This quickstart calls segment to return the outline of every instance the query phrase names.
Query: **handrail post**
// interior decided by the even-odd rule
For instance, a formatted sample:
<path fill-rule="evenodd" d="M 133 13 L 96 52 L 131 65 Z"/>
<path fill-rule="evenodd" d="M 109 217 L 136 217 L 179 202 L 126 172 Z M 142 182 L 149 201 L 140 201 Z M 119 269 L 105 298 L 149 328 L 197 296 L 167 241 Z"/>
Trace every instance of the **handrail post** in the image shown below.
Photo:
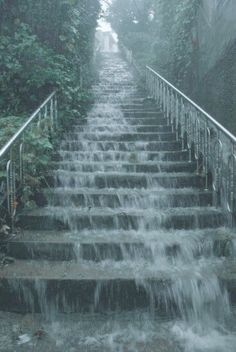
<path fill-rule="evenodd" d="M 55 122 L 55 127 L 58 128 L 59 121 L 58 120 L 58 106 L 57 95 L 55 95 L 54 98 L 54 106 Z"/>
<path fill-rule="evenodd" d="M 16 209 L 16 184 L 15 169 L 15 165 L 13 148 L 11 148 L 10 153 L 10 157 L 7 163 L 6 171 L 7 177 L 7 202 L 8 212 L 10 217 L 11 223 L 11 228 L 13 232 L 14 230 L 14 221 Z"/>
<path fill-rule="evenodd" d="M 20 182 L 22 186 L 24 182 L 24 140 L 20 145 L 19 151 L 20 167 Z"/>

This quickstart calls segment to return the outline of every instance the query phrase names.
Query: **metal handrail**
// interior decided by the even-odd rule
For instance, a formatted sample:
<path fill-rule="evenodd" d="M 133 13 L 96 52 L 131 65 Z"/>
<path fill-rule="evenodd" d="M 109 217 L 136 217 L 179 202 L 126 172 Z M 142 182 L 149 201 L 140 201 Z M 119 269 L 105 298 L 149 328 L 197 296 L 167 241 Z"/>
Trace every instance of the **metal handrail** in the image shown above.
<path fill-rule="evenodd" d="M 4 156 L 7 151 L 9 150 L 14 143 L 22 134 L 26 129 L 31 122 L 35 120 L 40 112 L 47 104 L 56 94 L 55 90 L 40 106 L 30 117 L 22 126 L 13 136 L 1 149 L 0 152 L 0 158 Z"/>
<path fill-rule="evenodd" d="M 24 181 L 24 165 L 25 143 L 25 135 L 30 127 L 36 126 L 39 129 L 41 129 L 42 125 L 46 119 L 50 118 L 50 124 L 46 126 L 47 130 L 51 132 L 57 128 L 58 121 L 57 95 L 55 90 L 48 97 L 38 108 L 27 120 L 19 129 L 13 136 L 0 150 L 0 162 L 3 160 L 6 166 L 6 191 L 7 207 L 8 213 L 11 219 L 12 229 L 14 226 L 14 219 L 16 214 L 17 196 L 17 188 L 23 185 Z"/>
<path fill-rule="evenodd" d="M 182 92 L 162 76 L 152 69 L 151 67 L 147 66 L 146 65 L 146 69 L 150 70 L 151 72 L 157 76 L 170 87 L 174 90 L 180 95 L 187 101 L 202 113 L 218 128 L 223 132 L 231 139 L 236 143 L 236 137 L 231 133 L 222 125 L 218 122 L 209 114 L 198 105 Z"/>
<path fill-rule="evenodd" d="M 209 188 L 210 175 L 212 179 L 213 197 L 213 203 L 215 207 L 220 206 L 224 211 L 229 223 L 233 226 L 236 220 L 236 137 L 232 134 L 211 116 L 182 92 L 158 73 L 150 67 L 146 65 L 146 80 L 147 86 L 151 95 L 157 102 L 163 112 L 168 124 L 172 127 L 172 131 L 176 133 L 176 138 L 182 142 L 182 150 L 189 150 L 189 161 L 196 160 L 197 164 L 197 173 L 203 175 L 205 179 L 205 190 Z"/>

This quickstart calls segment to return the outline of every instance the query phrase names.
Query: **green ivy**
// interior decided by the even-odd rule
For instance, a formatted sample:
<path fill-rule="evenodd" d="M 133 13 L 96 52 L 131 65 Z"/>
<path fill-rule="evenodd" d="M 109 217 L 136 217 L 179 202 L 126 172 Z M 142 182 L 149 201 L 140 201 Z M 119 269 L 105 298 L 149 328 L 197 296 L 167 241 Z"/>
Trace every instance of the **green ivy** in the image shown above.
<path fill-rule="evenodd" d="M 81 0 L 40 0 L 36 2 L 32 0 L 3 0 L 0 4 L 0 94 L 0 110 L 5 114 L 17 114 L 34 109 L 54 88 L 59 88 L 61 95 L 61 108 L 72 108 L 80 103 L 80 84 L 82 75 L 85 83 L 90 84 L 92 79 L 93 69 L 92 70 L 94 34 L 99 13 L 100 5 L 98 0 L 89 0 L 85 2 Z M 83 88 L 87 89 L 86 84 Z"/>
<path fill-rule="evenodd" d="M 100 0 L 10 0 L 0 0 L 0 146 L 4 145 L 30 115 L 53 90 L 57 89 L 61 122 L 59 133 L 70 127 L 74 120 L 79 118 L 83 115 L 85 107 L 92 98 L 89 92 L 90 85 L 94 78 L 93 51 L 95 32 L 100 11 Z M 28 206 L 33 206 L 33 195 L 40 190 L 47 174 L 54 153 L 55 137 L 48 133 L 35 127 L 25 135 L 25 144 L 27 148 L 25 155 L 25 185 L 20 202 Z M 6 160 L 0 160 L 0 182 L 6 175 L 4 169 Z"/>

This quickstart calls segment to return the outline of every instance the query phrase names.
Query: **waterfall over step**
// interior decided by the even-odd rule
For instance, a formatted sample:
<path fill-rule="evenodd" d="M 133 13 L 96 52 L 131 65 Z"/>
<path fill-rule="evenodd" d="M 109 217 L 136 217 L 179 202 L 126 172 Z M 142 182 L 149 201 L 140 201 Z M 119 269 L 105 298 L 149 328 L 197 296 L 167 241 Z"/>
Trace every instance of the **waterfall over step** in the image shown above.
<path fill-rule="evenodd" d="M 57 341 L 54 347 L 48 342 L 48 351 L 64 351 L 201 352 L 235 352 L 234 315 L 233 305 L 236 301 L 235 272 L 232 268 L 234 256 L 234 234 L 225 227 L 225 219 L 222 210 L 213 206 L 212 191 L 204 189 L 204 177 L 196 172 L 196 162 L 189 162 L 189 151 L 183 148 L 181 141 L 177 140 L 177 133 L 170 128 L 160 108 L 144 89 L 139 87 L 127 63 L 117 54 L 105 54 L 101 65 L 99 82 L 92 88 L 96 100 L 85 118 L 78 120 L 71 129 L 65 132 L 60 144 L 58 159 L 53 165 L 52 176 L 49 181 L 51 188 L 46 190 L 47 206 L 19 215 L 19 224 L 24 229 L 22 234 L 8 243 L 8 254 L 16 258 L 15 263 L 0 269 L 0 317 L 5 320 L 5 327 L 21 319 L 24 314 L 36 313 L 33 319 L 37 327 L 42 323 L 49 336 Z M 4 351 L 16 350 L 14 344 Z"/>

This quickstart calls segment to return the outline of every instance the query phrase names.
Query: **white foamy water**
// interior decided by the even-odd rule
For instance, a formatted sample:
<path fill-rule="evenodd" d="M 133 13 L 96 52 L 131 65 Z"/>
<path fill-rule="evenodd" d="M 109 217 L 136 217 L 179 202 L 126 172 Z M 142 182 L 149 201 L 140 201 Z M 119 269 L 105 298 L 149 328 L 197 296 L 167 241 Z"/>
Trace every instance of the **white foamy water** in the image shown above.
<path fill-rule="evenodd" d="M 134 280 L 137 289 L 145 292 L 149 303 L 146 311 L 140 311 L 98 315 L 74 315 L 70 317 L 58 318 L 55 307 L 53 315 L 55 321 L 42 323 L 48 334 L 48 345 L 55 351 L 78 351 L 163 352 L 235 352 L 236 341 L 233 326 L 234 320 L 227 291 L 218 278 L 226 261 L 226 255 L 234 255 L 234 242 L 226 228 L 216 228 L 219 210 L 211 207 L 210 195 L 199 193 L 200 185 L 187 184 L 188 172 L 168 172 L 163 169 L 165 162 L 172 161 L 172 166 L 187 159 L 175 161 L 170 153 L 181 152 L 176 145 L 168 145 L 168 141 L 164 142 L 138 139 L 137 133 L 152 132 L 152 128 L 163 133 L 166 126 L 154 124 L 153 117 L 145 116 L 145 103 L 148 110 L 157 114 L 158 110 L 150 99 L 145 99 L 137 88 L 127 65 L 117 56 L 106 56 L 100 74 L 100 83 L 94 87 L 95 103 L 83 124 L 79 123 L 70 131 L 66 133 L 60 149 L 60 160 L 54 173 L 56 188 L 50 198 L 50 203 L 47 209 L 51 216 L 67 226 L 69 239 L 75 241 L 74 250 L 80 267 L 92 271 L 95 265 L 98 271 L 109 278 L 119 277 Z M 110 282 L 97 280 L 94 300 L 94 310 L 98 308 Z M 82 242 L 91 244 L 96 260 L 84 260 Z M 40 303 L 50 311 L 43 299 L 46 287 L 38 285 L 35 289 L 41 294 Z M 155 167 L 154 172 L 139 169 L 141 163 Z M 126 114 L 131 109 L 142 113 L 137 117 Z M 203 225 L 205 214 L 208 215 L 206 230 Z M 112 245 L 104 248 L 100 243 Z M 223 247 L 217 244 L 223 241 Z M 32 302 L 32 297 L 28 297 L 28 301 Z M 131 140 L 134 133 L 136 140 Z M 22 294 L 28 295 L 23 289 Z"/>

